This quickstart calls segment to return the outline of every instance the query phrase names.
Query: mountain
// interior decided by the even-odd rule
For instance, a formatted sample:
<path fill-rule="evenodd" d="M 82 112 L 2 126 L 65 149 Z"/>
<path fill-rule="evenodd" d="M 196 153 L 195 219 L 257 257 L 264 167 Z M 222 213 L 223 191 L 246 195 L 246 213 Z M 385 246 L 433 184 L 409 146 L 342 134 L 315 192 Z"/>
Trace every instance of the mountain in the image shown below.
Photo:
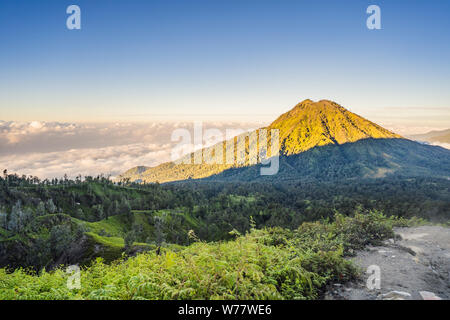
<path fill-rule="evenodd" d="M 132 177 L 133 181 L 138 182 L 142 182 L 142 179 L 139 178 L 140 175 L 144 173 L 148 170 L 152 168 L 151 167 L 141 166 L 137 166 L 128 170 L 122 175 L 120 176 L 123 178 Z"/>
<path fill-rule="evenodd" d="M 288 112 L 283 114 L 267 127 L 259 129 L 249 134 L 243 134 L 232 139 L 192 153 L 175 162 L 164 163 L 156 167 L 143 169 L 141 167 L 128 170 L 119 178 L 133 181 L 166 182 L 193 179 L 201 179 L 222 181 L 250 181 L 261 180 L 274 181 L 283 180 L 312 179 L 327 180 L 349 178 L 377 178 L 395 174 L 411 176 L 449 176 L 450 168 L 450 151 L 437 147 L 423 145 L 406 139 L 368 120 L 349 111 L 335 102 L 324 100 L 316 102 L 305 100 Z M 276 175 L 261 176 L 260 170 L 263 165 L 259 164 L 261 157 L 255 151 L 260 144 L 247 136 L 262 137 L 267 132 L 268 140 L 267 157 L 280 154 L 279 169 Z M 222 161 L 218 164 L 209 164 L 204 161 L 215 156 Z M 279 145 L 272 138 L 274 128 L 279 130 Z M 230 150 L 235 160 L 227 163 L 225 159 Z M 195 164 L 194 159 L 205 160 Z M 227 149 L 228 144 L 235 146 L 231 149 Z M 241 144 L 244 150 L 237 148 Z M 236 160 L 243 153 L 240 161 Z"/>
<path fill-rule="evenodd" d="M 370 138 L 400 138 L 402 137 L 385 129 L 370 121 L 351 112 L 334 102 L 327 100 L 322 100 L 316 103 L 308 99 L 298 104 L 290 111 L 282 115 L 271 124 L 269 125 L 268 129 L 280 129 L 280 134 L 281 148 L 282 154 L 288 155 L 297 154 L 318 146 L 322 146 L 331 144 L 338 145 L 363 139 Z"/>
<path fill-rule="evenodd" d="M 415 140 L 422 141 L 432 143 L 445 143 L 450 144 L 450 129 L 446 129 L 446 130 L 435 131 L 431 131 L 427 133 L 424 134 L 412 135 L 408 137 Z"/>

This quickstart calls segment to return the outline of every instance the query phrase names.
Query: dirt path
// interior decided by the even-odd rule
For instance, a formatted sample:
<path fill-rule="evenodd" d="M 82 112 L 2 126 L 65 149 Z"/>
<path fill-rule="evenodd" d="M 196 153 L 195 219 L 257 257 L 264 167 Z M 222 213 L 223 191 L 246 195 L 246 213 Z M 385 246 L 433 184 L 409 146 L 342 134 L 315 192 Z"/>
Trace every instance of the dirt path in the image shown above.
<path fill-rule="evenodd" d="M 379 299 L 427 299 L 434 299 L 433 294 L 442 299 L 450 299 L 450 228 L 435 226 L 423 226 L 411 228 L 398 228 L 394 230 L 402 239 L 388 239 L 383 246 L 371 247 L 364 251 L 360 251 L 352 260 L 365 271 L 370 266 L 374 266 L 370 274 L 363 274 L 362 280 L 358 283 L 352 283 L 344 286 L 334 285 L 326 294 L 325 299 L 347 299 L 351 300 L 360 299 L 368 300 Z M 370 277 L 369 285 L 376 286 L 373 270 L 379 267 L 380 282 L 379 289 L 375 288 L 370 290 L 367 286 L 367 281 Z"/>

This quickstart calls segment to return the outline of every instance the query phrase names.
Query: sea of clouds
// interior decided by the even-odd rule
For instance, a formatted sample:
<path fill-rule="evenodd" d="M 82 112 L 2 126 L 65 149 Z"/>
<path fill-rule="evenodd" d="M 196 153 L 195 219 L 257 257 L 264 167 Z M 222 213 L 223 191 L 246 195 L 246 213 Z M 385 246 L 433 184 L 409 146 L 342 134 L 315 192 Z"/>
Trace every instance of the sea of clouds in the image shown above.
<path fill-rule="evenodd" d="M 46 178 L 61 177 L 65 174 L 72 178 L 80 174 L 84 176 L 89 175 L 95 176 L 101 174 L 115 176 L 137 165 L 152 166 L 171 160 L 171 151 L 180 141 L 171 141 L 172 132 L 177 129 L 184 128 L 193 131 L 193 123 L 187 122 L 118 123 L 92 124 L 45 122 L 26 122 L 0 121 L 0 170 L 6 169 L 11 173 L 37 176 L 42 179 Z M 205 128 L 217 128 L 225 133 L 225 129 L 247 130 L 259 127 L 260 123 L 215 122 L 203 123 Z"/>

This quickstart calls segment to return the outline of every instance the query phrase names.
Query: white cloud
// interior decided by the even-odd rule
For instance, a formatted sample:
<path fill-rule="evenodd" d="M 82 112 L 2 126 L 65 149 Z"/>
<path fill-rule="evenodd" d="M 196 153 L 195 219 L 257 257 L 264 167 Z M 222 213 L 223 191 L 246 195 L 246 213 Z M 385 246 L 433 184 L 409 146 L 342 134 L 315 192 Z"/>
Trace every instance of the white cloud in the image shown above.
<path fill-rule="evenodd" d="M 0 121 L 0 170 L 6 168 L 10 172 L 47 178 L 60 177 L 66 174 L 70 177 L 102 174 L 115 176 L 137 165 L 153 166 L 170 160 L 171 150 L 178 143 L 170 141 L 172 131 L 178 128 L 186 128 L 192 132 L 193 123 L 164 123 L 160 122 L 135 124 L 129 123 L 97 124 L 51 123 L 33 121 L 29 123 L 11 122 Z M 243 123 L 214 123 L 214 126 L 225 133 L 225 129 L 247 129 L 259 127 L 255 124 Z M 205 128 L 212 127 L 211 123 L 205 124 Z"/>
<path fill-rule="evenodd" d="M 0 167 L 6 168 L 10 171 L 28 175 L 34 175 L 42 178 L 61 177 L 65 174 L 74 177 L 79 174 L 86 175 L 110 174 L 114 176 L 132 167 L 139 165 L 154 165 L 169 160 L 171 145 L 142 144 L 141 143 L 128 145 L 99 148 L 80 149 L 43 153 L 35 153 L 4 156 L 0 157 Z"/>

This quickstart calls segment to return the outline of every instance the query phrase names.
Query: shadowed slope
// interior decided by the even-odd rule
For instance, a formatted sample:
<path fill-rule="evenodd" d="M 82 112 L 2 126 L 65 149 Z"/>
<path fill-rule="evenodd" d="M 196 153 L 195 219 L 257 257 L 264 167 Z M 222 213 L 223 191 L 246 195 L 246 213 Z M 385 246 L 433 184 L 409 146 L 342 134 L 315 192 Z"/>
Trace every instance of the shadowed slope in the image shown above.
<path fill-rule="evenodd" d="M 209 181 L 222 181 L 233 182 L 244 181 L 248 182 L 259 181 L 275 182 L 280 181 L 297 180 L 318 182 L 323 181 L 338 181 L 344 179 L 382 178 L 393 175 L 407 177 L 417 177 L 422 176 L 446 178 L 450 179 L 450 151 L 444 148 L 422 144 L 405 139 L 362 139 L 356 142 L 339 145 L 331 145 L 316 147 L 305 152 L 288 156 L 284 156 L 280 158 L 279 172 L 272 176 L 260 176 L 260 165 L 240 168 L 233 168 L 202 180 Z"/>

